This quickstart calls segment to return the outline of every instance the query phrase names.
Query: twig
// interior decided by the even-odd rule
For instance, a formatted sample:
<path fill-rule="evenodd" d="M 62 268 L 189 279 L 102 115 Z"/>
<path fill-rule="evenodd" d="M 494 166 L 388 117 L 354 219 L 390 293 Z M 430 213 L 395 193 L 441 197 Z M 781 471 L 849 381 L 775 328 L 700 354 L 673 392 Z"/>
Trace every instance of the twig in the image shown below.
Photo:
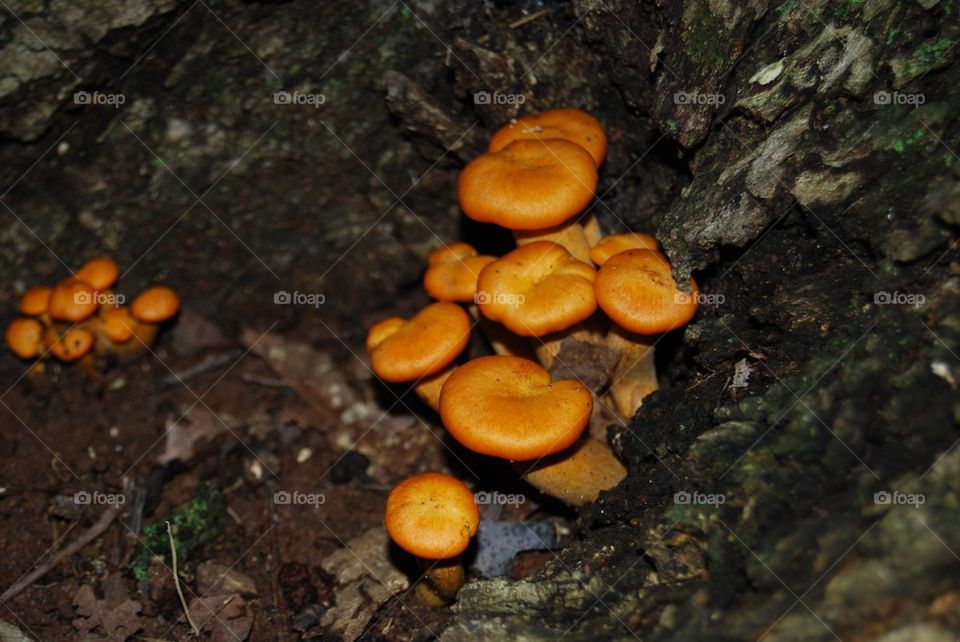
<path fill-rule="evenodd" d="M 543 9 L 530 15 L 524 17 L 513 22 L 509 24 L 509 28 L 514 29 L 524 25 L 537 19 L 549 13 L 549 9 Z"/>
<path fill-rule="evenodd" d="M 0 602 L 5 602 L 13 598 L 47 573 L 64 559 L 74 554 L 106 531 L 120 511 L 115 508 L 108 508 L 100 517 L 95 524 L 68 545 L 56 553 L 49 561 L 42 564 L 22 578 L 0 595 Z"/>
<path fill-rule="evenodd" d="M 243 352 L 239 350 L 235 350 L 213 356 L 182 371 L 173 373 L 161 380 L 160 385 L 162 387 L 177 384 L 218 369 L 225 365 L 234 361 L 242 356 Z"/>
<path fill-rule="evenodd" d="M 241 378 L 243 382 L 249 384 L 254 384 L 266 387 L 277 388 L 291 388 L 288 384 L 279 379 L 261 377 L 254 375 L 245 375 Z"/>
<path fill-rule="evenodd" d="M 191 616 L 182 589 L 178 574 L 177 565 L 177 556 L 173 534 L 171 525 L 169 521 L 165 521 L 167 528 L 168 537 L 171 550 L 172 564 L 172 571 L 176 589 L 186 618 L 191 627 L 195 636 L 199 637 L 200 633 L 200 629 L 196 625 Z"/>

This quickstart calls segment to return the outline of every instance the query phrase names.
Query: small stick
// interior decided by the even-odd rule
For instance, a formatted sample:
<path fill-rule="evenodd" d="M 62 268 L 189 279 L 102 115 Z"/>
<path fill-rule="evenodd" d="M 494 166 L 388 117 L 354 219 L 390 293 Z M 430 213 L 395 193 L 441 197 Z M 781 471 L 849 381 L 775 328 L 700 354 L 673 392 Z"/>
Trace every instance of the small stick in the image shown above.
<path fill-rule="evenodd" d="M 199 637 L 200 631 L 191 616 L 181 586 L 177 569 L 177 556 L 173 534 L 171 525 L 169 521 L 165 521 L 166 524 L 172 559 L 172 571 L 176 589 L 186 618 L 195 636 Z"/>
<path fill-rule="evenodd" d="M 213 356 L 182 371 L 173 373 L 161 380 L 160 384 L 162 387 L 177 384 L 202 375 L 218 369 L 237 359 L 243 355 L 242 351 L 238 350 L 228 352 Z"/>
<path fill-rule="evenodd" d="M 100 517 L 97 522 L 75 540 L 55 554 L 49 561 L 40 565 L 33 571 L 22 578 L 0 595 L 0 602 L 5 602 L 13 598 L 46 574 L 64 559 L 74 554 L 107 530 L 120 511 L 115 508 L 108 508 Z"/>
<path fill-rule="evenodd" d="M 509 28 L 514 29 L 524 25 L 537 19 L 549 13 L 549 9 L 543 9 L 539 11 L 527 16 L 517 20 L 509 24 Z"/>

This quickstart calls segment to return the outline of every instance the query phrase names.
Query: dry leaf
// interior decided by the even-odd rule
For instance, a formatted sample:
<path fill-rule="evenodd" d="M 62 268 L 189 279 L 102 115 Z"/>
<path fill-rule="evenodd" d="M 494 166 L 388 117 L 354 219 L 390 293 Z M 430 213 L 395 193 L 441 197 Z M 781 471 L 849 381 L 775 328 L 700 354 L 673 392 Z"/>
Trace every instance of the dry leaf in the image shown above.
<path fill-rule="evenodd" d="M 140 603 L 127 599 L 122 601 L 116 600 L 97 600 L 93 590 L 89 585 L 83 585 L 77 592 L 73 601 L 77 614 L 81 617 L 73 621 L 73 625 L 81 634 L 89 634 L 98 627 L 102 627 L 106 634 L 108 639 L 117 642 L 123 642 L 145 626 L 145 621 L 138 615 L 142 609 Z"/>
<path fill-rule="evenodd" d="M 202 440 L 211 439 L 223 432 L 235 429 L 238 423 L 234 418 L 226 414 L 218 415 L 201 406 L 194 406 L 185 417 L 178 415 L 167 420 L 166 429 L 166 438 L 164 451 L 157 457 L 158 464 L 166 464 L 177 459 L 183 462 L 189 461 L 194 455 L 197 444 Z"/>
<path fill-rule="evenodd" d="M 190 601 L 189 608 L 191 619 L 201 630 L 210 632 L 208 642 L 236 642 L 246 640 L 250 633 L 254 619 L 248 612 L 245 601 L 238 594 L 233 595 L 224 595 L 197 597 Z"/>

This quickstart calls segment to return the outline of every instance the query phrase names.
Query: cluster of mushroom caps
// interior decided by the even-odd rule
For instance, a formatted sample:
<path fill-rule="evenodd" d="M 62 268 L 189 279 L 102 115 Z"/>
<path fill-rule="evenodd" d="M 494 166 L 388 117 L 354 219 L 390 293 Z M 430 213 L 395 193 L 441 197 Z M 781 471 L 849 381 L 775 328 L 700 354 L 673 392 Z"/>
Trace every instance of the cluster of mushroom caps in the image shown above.
<path fill-rule="evenodd" d="M 633 416 L 645 396 L 658 388 L 653 358 L 657 337 L 687 324 L 696 312 L 698 293 L 694 280 L 681 290 L 655 239 L 639 232 L 603 236 L 593 216 L 580 216 L 594 198 L 600 166 L 606 157 L 607 137 L 598 120 L 579 109 L 556 109 L 512 121 L 492 137 L 488 152 L 470 162 L 460 175 L 457 194 L 467 217 L 512 229 L 518 248 L 501 257 L 483 256 L 467 243 L 454 242 L 431 252 L 423 285 L 436 301 L 408 319 L 393 317 L 377 323 L 368 333 L 366 344 L 373 371 L 386 382 L 412 384 L 418 396 L 438 412 L 446 429 L 460 444 L 477 453 L 511 461 L 521 477 L 541 491 L 573 506 L 585 506 L 626 477 L 626 470 L 604 442 L 584 433 L 598 400 L 587 386 L 576 380 L 552 380 L 550 372 L 565 338 L 609 346 L 621 354 L 605 394 L 623 416 Z M 439 605 L 452 599 L 464 576 L 457 559 L 477 529 L 479 517 L 472 493 L 462 482 L 441 473 L 425 473 L 402 482 L 387 499 L 386 526 L 393 540 L 409 553 L 432 562 L 417 590 L 425 601 Z M 495 354 L 457 364 L 475 324 L 481 329 Z"/>
<path fill-rule="evenodd" d="M 48 354 L 64 362 L 78 361 L 90 368 L 93 355 L 119 355 L 143 350 L 154 342 L 160 324 L 174 316 L 180 308 L 179 296 L 170 288 L 162 285 L 148 288 L 135 297 L 129 306 L 120 303 L 124 300 L 112 291 L 120 274 L 119 266 L 111 258 L 102 256 L 91 259 L 71 276 L 52 287 L 38 286 L 27 289 L 21 297 L 19 305 L 20 316 L 7 327 L 5 334 L 6 344 L 15 355 L 23 359 L 45 358 Z"/>

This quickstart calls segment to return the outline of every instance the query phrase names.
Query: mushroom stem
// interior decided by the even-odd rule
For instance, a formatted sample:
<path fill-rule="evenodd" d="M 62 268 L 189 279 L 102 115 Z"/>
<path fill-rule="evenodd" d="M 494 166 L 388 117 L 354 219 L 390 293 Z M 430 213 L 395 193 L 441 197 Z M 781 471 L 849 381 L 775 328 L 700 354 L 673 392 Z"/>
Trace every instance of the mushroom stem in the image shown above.
<path fill-rule="evenodd" d="M 416 594 L 425 604 L 433 608 L 445 607 L 454 601 L 459 590 L 463 586 L 465 579 L 464 567 L 459 556 L 441 560 L 430 560 L 418 558 L 423 570 L 423 576 L 416 586 Z"/>
<path fill-rule="evenodd" d="M 579 507 L 594 502 L 602 491 L 611 489 L 620 483 L 626 476 L 627 470 L 604 443 L 588 436 L 580 440 L 565 451 L 541 460 L 531 467 L 529 462 L 516 462 L 514 466 L 526 481 L 542 492 L 558 499 L 569 505 Z"/>
<path fill-rule="evenodd" d="M 614 324 L 610 329 L 605 340 L 606 345 L 621 352 L 621 357 L 614 372 L 609 392 L 617 409 L 623 416 L 628 418 L 634 415 L 645 397 L 658 389 L 654 358 L 654 348 L 657 337 L 630 333 Z"/>
<path fill-rule="evenodd" d="M 562 342 L 569 337 L 587 343 L 596 343 L 593 332 L 587 327 L 586 322 L 581 322 L 570 327 L 565 330 L 540 337 L 537 345 L 535 348 L 536 356 L 545 369 L 550 370 L 556 358 L 560 351 Z"/>
<path fill-rule="evenodd" d="M 514 230 L 514 237 L 518 247 L 538 241 L 550 241 L 562 246 L 578 260 L 590 264 L 590 244 L 583 228 L 574 218 L 554 227 L 537 230 Z"/>
<path fill-rule="evenodd" d="M 603 239 L 603 232 L 599 224 L 599 222 L 595 214 L 591 212 L 582 222 L 583 232 L 588 243 L 591 248 L 597 245 Z"/>
<path fill-rule="evenodd" d="M 533 360 L 536 359 L 532 346 L 527 338 L 513 334 L 502 325 L 487 318 L 479 312 L 478 304 L 474 303 L 468 306 L 468 312 L 477 323 L 493 350 L 495 354 L 516 356 Z"/>
<path fill-rule="evenodd" d="M 451 364 L 435 374 L 424 377 L 418 381 L 414 388 L 416 393 L 424 403 L 431 407 L 434 411 L 438 411 L 440 395 L 442 387 L 446 380 L 455 369 L 457 365 Z"/>

